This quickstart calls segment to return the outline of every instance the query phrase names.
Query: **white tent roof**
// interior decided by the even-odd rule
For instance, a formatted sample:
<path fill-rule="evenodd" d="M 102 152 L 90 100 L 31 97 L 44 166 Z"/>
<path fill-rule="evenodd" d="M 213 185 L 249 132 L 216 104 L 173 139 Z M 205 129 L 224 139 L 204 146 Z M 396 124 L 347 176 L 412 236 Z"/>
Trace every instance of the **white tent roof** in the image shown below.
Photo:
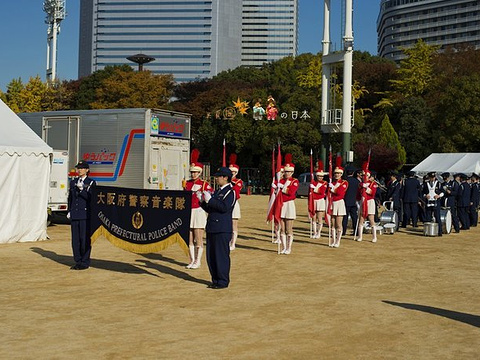
<path fill-rule="evenodd" d="M 42 154 L 48 154 L 52 153 L 52 149 L 0 99 L 0 155 L 6 153 L 10 155 L 16 154 L 20 155 L 25 154 L 33 154 L 37 155 Z"/>
<path fill-rule="evenodd" d="M 480 174 L 480 153 L 433 153 L 412 169 L 414 171 L 420 173 L 426 173 L 431 171 L 442 172 L 450 172 L 451 174 L 458 173 L 464 173 L 468 175 L 472 173 Z"/>

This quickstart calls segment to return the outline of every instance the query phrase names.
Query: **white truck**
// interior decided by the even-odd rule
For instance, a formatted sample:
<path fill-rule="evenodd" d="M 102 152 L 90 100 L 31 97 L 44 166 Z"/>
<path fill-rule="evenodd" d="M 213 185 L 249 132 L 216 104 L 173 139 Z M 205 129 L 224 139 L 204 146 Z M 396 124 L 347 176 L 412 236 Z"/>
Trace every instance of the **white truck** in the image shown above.
<path fill-rule="evenodd" d="M 63 175 L 56 172 L 67 170 L 69 178 L 75 176 L 75 164 L 82 159 L 90 165 L 90 176 L 100 185 L 150 189 L 181 190 L 183 181 L 189 178 L 190 131 L 191 115 L 172 111 L 141 108 L 130 109 L 59 111 L 32 113 L 22 113 L 17 115 L 49 145 L 65 157 L 66 165 L 60 171 L 60 157 L 54 157 L 52 167 L 50 202 L 49 207 L 54 212 L 66 212 L 68 183 L 64 189 L 58 179 Z"/>

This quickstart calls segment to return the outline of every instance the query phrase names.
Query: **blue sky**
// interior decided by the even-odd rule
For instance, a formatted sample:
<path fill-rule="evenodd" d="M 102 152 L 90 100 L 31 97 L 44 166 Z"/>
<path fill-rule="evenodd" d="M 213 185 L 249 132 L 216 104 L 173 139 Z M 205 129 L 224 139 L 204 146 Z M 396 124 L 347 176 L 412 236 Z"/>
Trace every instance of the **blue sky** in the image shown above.
<path fill-rule="evenodd" d="M 6 86 L 12 79 L 20 77 L 25 82 L 32 76 L 40 75 L 41 79 L 45 81 L 46 55 L 46 33 L 45 14 L 42 9 L 43 0 L 2 0 L 0 15 L 0 42 L 1 46 L 0 59 L 0 89 L 6 92 Z M 79 0 L 66 0 L 67 16 L 62 23 L 58 43 L 58 55 L 57 72 L 59 79 L 77 79 L 78 65 Z M 299 53 L 318 53 L 321 49 L 321 44 L 323 32 L 323 0 L 299 0 Z M 354 0 L 354 26 L 355 50 L 367 51 L 376 55 L 376 21 L 378 14 L 380 0 Z M 331 35 L 334 49 L 340 48 L 340 0 L 332 0 L 332 20 Z"/>

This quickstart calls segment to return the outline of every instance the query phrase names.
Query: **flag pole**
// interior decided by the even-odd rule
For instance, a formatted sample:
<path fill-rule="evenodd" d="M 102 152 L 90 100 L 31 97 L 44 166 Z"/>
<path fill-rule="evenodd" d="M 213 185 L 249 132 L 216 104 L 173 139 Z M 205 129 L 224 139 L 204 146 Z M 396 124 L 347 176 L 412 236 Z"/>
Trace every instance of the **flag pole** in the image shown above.
<path fill-rule="evenodd" d="M 327 194 L 328 205 L 327 203 L 326 219 L 328 219 L 329 233 L 329 237 L 328 239 L 329 243 L 329 247 L 333 246 L 332 245 L 331 240 L 332 235 L 331 232 L 332 225 L 331 224 L 332 217 L 331 219 L 332 210 L 331 212 L 332 200 L 331 190 L 329 186 Z M 332 183 L 333 172 L 332 157 L 332 148 L 330 144 L 329 149 L 329 182 Z"/>
<path fill-rule="evenodd" d="M 223 154 L 222 163 L 222 167 L 226 167 L 226 146 L 225 137 L 223 140 Z"/>

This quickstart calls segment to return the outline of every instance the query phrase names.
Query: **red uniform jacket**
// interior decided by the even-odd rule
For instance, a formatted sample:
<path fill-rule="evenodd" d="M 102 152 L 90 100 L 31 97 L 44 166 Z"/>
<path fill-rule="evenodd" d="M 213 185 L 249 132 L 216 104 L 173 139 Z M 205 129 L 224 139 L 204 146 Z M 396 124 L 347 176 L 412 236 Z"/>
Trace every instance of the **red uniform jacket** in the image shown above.
<path fill-rule="evenodd" d="M 332 192 L 332 201 L 336 201 L 344 199 L 345 194 L 348 187 L 348 182 L 345 180 L 341 179 L 333 182 L 334 188 Z"/>
<path fill-rule="evenodd" d="M 292 178 L 288 179 L 282 178 L 279 182 L 279 183 L 285 185 L 282 189 L 282 194 L 283 200 L 284 202 L 288 201 L 293 200 L 296 198 L 296 194 L 299 184 L 298 179 L 292 177 Z"/>
<path fill-rule="evenodd" d="M 199 179 L 195 180 L 191 179 L 187 181 L 186 181 L 185 185 L 184 190 L 188 191 L 192 191 L 192 209 L 197 208 L 201 207 L 200 206 L 198 198 L 195 194 L 195 192 L 200 191 L 206 191 L 213 192 L 213 190 L 207 181 Z"/>
<path fill-rule="evenodd" d="M 243 181 L 240 179 L 236 178 L 232 178 L 232 187 L 234 191 L 236 196 L 236 200 L 240 199 L 240 193 L 243 187 Z"/>
<path fill-rule="evenodd" d="M 315 179 L 312 183 L 315 187 L 313 190 L 313 199 L 316 200 L 324 199 L 326 195 L 327 187 L 328 189 L 328 184 L 327 182 L 322 180 L 321 181 L 317 181 Z"/>

